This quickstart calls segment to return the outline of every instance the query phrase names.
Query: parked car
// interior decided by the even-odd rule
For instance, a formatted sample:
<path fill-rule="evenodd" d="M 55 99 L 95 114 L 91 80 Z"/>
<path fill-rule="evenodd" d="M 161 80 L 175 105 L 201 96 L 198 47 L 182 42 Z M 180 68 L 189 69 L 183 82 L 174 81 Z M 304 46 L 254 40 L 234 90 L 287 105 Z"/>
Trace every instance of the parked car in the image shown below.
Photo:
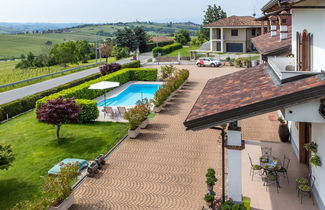
<path fill-rule="evenodd" d="M 221 62 L 217 60 L 214 58 L 201 58 L 197 60 L 196 65 L 200 67 L 205 66 L 217 67 L 221 66 Z"/>

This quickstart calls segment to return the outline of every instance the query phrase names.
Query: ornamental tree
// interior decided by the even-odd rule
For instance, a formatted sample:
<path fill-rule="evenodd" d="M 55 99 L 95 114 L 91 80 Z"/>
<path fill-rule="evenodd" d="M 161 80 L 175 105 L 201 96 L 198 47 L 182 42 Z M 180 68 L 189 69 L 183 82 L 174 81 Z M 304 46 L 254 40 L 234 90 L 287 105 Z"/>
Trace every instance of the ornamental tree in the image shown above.
<path fill-rule="evenodd" d="M 0 170 L 7 170 L 11 165 L 12 161 L 16 160 L 15 159 L 15 158 L 10 145 L 0 145 Z"/>
<path fill-rule="evenodd" d="M 69 98 L 65 99 L 63 97 L 59 97 L 59 98 L 52 100 L 48 100 L 46 104 L 41 105 L 40 109 L 37 110 L 37 118 L 41 121 L 46 123 L 55 125 L 57 127 L 56 134 L 58 140 L 60 140 L 60 129 L 62 125 L 62 124 L 71 123 L 75 123 L 79 121 L 79 118 L 81 110 L 80 106 L 77 104 L 73 98 Z"/>

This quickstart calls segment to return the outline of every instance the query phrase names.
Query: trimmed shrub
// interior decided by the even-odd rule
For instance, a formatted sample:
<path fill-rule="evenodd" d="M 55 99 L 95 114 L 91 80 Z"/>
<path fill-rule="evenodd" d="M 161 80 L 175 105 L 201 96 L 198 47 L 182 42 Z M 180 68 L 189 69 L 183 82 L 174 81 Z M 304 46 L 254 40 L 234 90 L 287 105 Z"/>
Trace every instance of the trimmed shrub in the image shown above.
<path fill-rule="evenodd" d="M 65 98 L 69 98 L 73 97 L 77 99 L 87 99 L 91 100 L 104 94 L 108 90 L 90 90 L 88 89 L 90 85 L 104 81 L 109 81 L 120 82 L 121 85 L 129 81 L 135 80 L 154 81 L 157 79 L 157 69 L 139 69 L 141 68 L 135 69 L 129 68 L 127 69 L 123 69 L 119 71 L 103 76 L 94 80 L 89 81 L 77 86 L 67 89 L 61 91 L 43 98 L 36 102 L 36 108 L 38 109 L 41 104 L 45 103 L 49 99 L 53 99 L 57 98 L 61 96 Z"/>
<path fill-rule="evenodd" d="M 176 43 L 162 47 L 156 47 L 152 50 L 153 52 L 153 56 L 156 57 L 157 57 L 160 52 L 161 55 L 165 55 L 170 53 L 174 51 L 174 50 L 181 49 L 183 47 L 182 44 L 178 43 Z"/>
<path fill-rule="evenodd" d="M 97 102 L 92 100 L 79 99 L 75 99 L 76 103 L 80 106 L 81 110 L 80 117 L 79 116 L 79 121 L 80 123 L 84 123 L 93 121 L 97 119 L 99 115 L 99 111 L 97 107 Z"/>
<path fill-rule="evenodd" d="M 123 67 L 118 63 L 112 63 L 110 64 L 105 64 L 99 67 L 100 72 L 103 76 L 117 71 L 121 69 Z"/>
<path fill-rule="evenodd" d="M 131 61 L 133 62 L 127 63 L 122 65 L 122 69 L 125 68 L 139 68 L 141 65 L 140 61 L 138 60 L 134 61 Z"/>
<path fill-rule="evenodd" d="M 155 43 L 151 43 L 147 44 L 146 51 L 146 52 L 150 52 L 151 51 L 156 47 L 159 46 L 157 47 L 162 47 L 168 45 L 170 45 L 174 43 L 174 41 L 170 41 L 168 42 L 163 42 Z"/>

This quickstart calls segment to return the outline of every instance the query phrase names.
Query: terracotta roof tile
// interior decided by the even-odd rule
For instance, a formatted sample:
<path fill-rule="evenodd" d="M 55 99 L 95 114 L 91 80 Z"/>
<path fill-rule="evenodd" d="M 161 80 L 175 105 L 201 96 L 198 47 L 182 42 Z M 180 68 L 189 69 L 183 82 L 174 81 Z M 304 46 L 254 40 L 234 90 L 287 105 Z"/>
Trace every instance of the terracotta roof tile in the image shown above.
<path fill-rule="evenodd" d="M 261 103 L 264 107 L 266 102 L 270 109 L 271 107 L 276 105 L 277 99 L 286 100 L 290 98 L 283 98 L 290 95 L 292 96 L 309 90 L 314 92 L 314 88 L 324 88 L 322 94 L 325 94 L 325 81 L 319 76 L 313 76 L 308 78 L 282 84 L 275 84 L 275 80 L 270 74 L 271 71 L 267 65 L 259 65 L 253 68 L 243 70 L 227 75 L 209 80 L 196 102 L 184 123 L 187 127 L 192 123 L 197 123 L 197 121 L 204 121 L 205 118 L 221 116 L 225 116 L 225 113 L 236 116 L 234 114 L 238 113 L 241 109 L 245 111 L 246 114 L 257 112 L 261 109 Z M 294 103 L 298 100 L 303 100 L 304 98 L 294 96 L 295 98 L 287 103 Z M 259 108 L 252 109 L 251 105 L 255 105 Z M 219 119 L 220 122 L 223 119 Z M 209 119 L 211 124 L 211 119 Z"/>
<path fill-rule="evenodd" d="M 261 26 L 261 24 L 258 20 L 257 22 L 254 17 L 250 16 L 229 16 L 231 17 L 221 19 L 215 22 L 205 25 L 203 26 L 206 27 L 219 27 L 244 26 Z"/>
<path fill-rule="evenodd" d="M 261 54 L 266 55 L 280 51 L 284 49 L 288 49 L 284 51 L 286 51 L 289 55 L 291 52 L 291 43 L 292 37 L 291 26 L 289 26 L 288 29 L 288 38 L 285 40 L 280 40 L 280 33 L 278 29 L 277 34 L 277 35 L 273 37 L 272 38 L 271 33 L 267 33 L 253 38 L 251 40 L 255 47 Z"/>
<path fill-rule="evenodd" d="M 154 42 L 167 42 L 174 41 L 174 39 L 168 37 L 162 36 L 153 36 L 152 38 L 151 36 L 151 41 Z"/>

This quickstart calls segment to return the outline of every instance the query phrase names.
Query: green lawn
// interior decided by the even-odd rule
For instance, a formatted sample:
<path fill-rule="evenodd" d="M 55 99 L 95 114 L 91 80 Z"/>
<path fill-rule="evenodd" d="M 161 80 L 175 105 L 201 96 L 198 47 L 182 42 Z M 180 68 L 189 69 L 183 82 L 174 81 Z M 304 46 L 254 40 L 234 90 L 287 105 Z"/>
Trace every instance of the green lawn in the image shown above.
<path fill-rule="evenodd" d="M 127 134 L 127 124 L 117 123 L 101 123 L 99 122 L 88 124 L 63 125 L 61 136 L 66 139 L 60 144 L 57 143 L 55 133 L 55 127 L 47 124 L 38 122 L 35 118 L 35 112 L 30 112 L 1 125 L 0 123 L 0 144 L 11 144 L 16 157 L 12 167 L 7 171 L 0 171 L 0 209 L 6 209 L 11 207 L 21 200 L 32 199 L 38 196 L 39 190 L 42 183 L 42 176 L 46 176 L 49 169 L 64 158 L 79 158 L 91 160 L 101 153 L 105 153 L 110 149 L 122 138 Z"/>
<path fill-rule="evenodd" d="M 70 64 L 66 67 L 59 66 L 59 65 L 55 66 L 39 68 L 27 69 L 16 69 L 15 66 L 19 61 L 10 61 L 0 62 L 0 85 L 8 84 L 11 83 L 32 78 L 48 74 L 53 73 L 67 69 L 93 64 L 97 61 L 95 59 L 93 60 L 88 61 L 88 63 Z M 50 77 L 44 78 L 30 82 L 17 85 L 6 88 L 2 88 L 1 87 L 0 92 L 7 91 L 16 88 L 21 87 L 35 83 L 44 81 L 51 78 L 58 77 L 79 71 L 95 67 L 96 66 L 91 66 L 93 67 L 89 67 L 81 69 L 80 69 L 62 74 L 55 75 Z M 114 62 L 117 60 L 114 58 L 109 58 L 108 62 Z M 106 59 L 102 59 L 103 62 Z"/>
<path fill-rule="evenodd" d="M 169 56 L 173 57 L 178 56 L 179 51 L 181 54 L 181 56 L 185 56 L 189 57 L 190 55 L 190 51 L 193 50 L 197 50 L 200 48 L 196 46 L 191 46 L 187 47 L 184 47 L 178 50 L 176 50 L 164 56 Z"/>

